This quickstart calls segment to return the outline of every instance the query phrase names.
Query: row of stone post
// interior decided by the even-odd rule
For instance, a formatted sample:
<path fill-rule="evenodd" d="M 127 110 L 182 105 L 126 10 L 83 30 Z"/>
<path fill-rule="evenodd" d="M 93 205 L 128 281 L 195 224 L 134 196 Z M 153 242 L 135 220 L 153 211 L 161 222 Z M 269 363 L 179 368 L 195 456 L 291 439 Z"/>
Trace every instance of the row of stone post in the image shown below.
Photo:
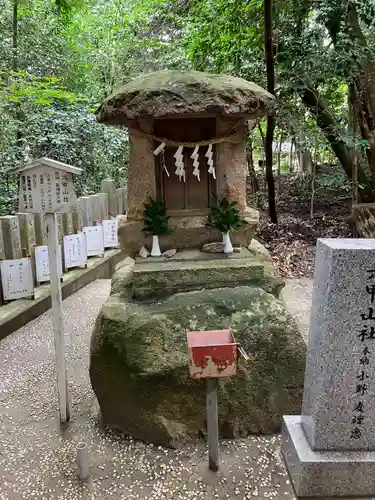
<path fill-rule="evenodd" d="M 126 188 L 116 188 L 114 180 L 106 179 L 101 184 L 102 193 L 78 198 L 74 212 L 65 214 L 58 214 L 58 238 L 61 243 L 63 236 L 77 233 L 84 227 L 92 226 L 117 215 L 123 215 L 126 211 Z M 27 255 L 31 255 L 33 247 L 47 244 L 47 231 L 45 215 L 35 215 L 24 213 L 17 213 L 16 215 L 0 216 L 0 260 L 9 259 L 17 259 Z"/>

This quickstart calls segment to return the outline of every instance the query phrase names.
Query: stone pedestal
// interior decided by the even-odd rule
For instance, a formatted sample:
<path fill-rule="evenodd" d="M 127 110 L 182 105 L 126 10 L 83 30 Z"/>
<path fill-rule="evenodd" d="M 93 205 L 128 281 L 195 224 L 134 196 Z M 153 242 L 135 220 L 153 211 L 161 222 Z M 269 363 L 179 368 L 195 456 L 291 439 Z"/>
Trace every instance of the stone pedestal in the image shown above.
<path fill-rule="evenodd" d="M 282 451 L 298 497 L 375 496 L 375 490 L 375 269 L 375 240 L 365 239 L 320 239 L 317 244 L 313 299 L 305 378 L 302 412 L 301 417 L 284 417 Z"/>

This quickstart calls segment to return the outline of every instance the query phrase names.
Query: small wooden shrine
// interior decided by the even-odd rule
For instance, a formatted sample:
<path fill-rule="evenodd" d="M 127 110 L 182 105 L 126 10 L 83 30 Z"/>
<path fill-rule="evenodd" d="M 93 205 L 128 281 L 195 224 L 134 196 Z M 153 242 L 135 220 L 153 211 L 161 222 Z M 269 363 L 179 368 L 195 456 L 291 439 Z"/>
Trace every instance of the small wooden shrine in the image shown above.
<path fill-rule="evenodd" d="M 199 248 L 204 244 L 220 240 L 220 235 L 214 230 L 206 227 L 206 218 L 214 196 L 226 196 L 238 202 L 238 206 L 247 224 L 233 236 L 234 244 L 247 246 L 252 239 L 259 217 L 258 211 L 248 207 L 246 201 L 246 180 L 247 174 L 246 155 L 247 121 L 262 117 L 272 110 L 274 101 L 273 96 L 255 84 L 239 78 L 195 72 L 160 71 L 141 77 L 130 83 L 104 101 L 95 114 L 99 123 L 128 127 L 130 144 L 130 163 L 128 171 L 128 206 L 127 219 L 120 229 L 121 244 L 130 254 L 137 253 L 146 240 L 142 232 L 144 205 L 150 197 L 163 202 L 174 233 L 161 238 L 161 246 L 165 249 Z"/>

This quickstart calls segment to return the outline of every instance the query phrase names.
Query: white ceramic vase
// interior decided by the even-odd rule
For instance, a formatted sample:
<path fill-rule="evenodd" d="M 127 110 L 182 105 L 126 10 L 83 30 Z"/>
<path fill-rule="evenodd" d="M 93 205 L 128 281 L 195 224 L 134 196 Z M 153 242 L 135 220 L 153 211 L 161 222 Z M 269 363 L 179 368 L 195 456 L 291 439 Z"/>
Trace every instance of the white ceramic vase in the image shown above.
<path fill-rule="evenodd" d="M 230 237 L 229 232 L 225 233 L 223 233 L 224 253 L 228 254 L 233 253 L 233 248 Z"/>
<path fill-rule="evenodd" d="M 151 256 L 153 257 L 157 257 L 161 256 L 161 252 L 159 244 L 159 236 L 157 235 L 153 235 L 152 238 L 152 243 Z"/>

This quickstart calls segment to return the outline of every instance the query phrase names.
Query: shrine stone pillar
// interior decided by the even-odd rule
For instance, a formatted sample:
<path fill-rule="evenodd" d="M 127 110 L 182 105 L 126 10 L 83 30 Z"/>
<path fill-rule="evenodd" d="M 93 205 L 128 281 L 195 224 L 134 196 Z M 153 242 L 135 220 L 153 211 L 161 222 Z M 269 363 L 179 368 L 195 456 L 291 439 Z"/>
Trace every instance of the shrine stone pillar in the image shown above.
<path fill-rule="evenodd" d="M 148 202 L 149 198 L 156 198 L 155 162 L 153 153 L 154 147 L 154 142 L 152 138 L 146 136 L 139 131 L 139 128 L 147 133 L 153 134 L 153 120 L 140 119 L 129 127 L 130 153 L 130 164 L 128 170 L 128 180 L 127 184 L 128 190 L 128 204 L 127 219 L 143 219 L 144 203 Z"/>
<path fill-rule="evenodd" d="M 217 193 L 219 197 L 228 194 L 229 198 L 238 202 L 239 211 L 244 212 L 247 210 L 246 196 L 246 179 L 247 175 L 246 156 L 246 124 L 245 119 L 221 117 L 217 117 L 217 136 L 222 137 L 237 132 L 238 139 L 238 143 L 226 142 L 217 144 L 216 149 L 217 175 Z"/>

